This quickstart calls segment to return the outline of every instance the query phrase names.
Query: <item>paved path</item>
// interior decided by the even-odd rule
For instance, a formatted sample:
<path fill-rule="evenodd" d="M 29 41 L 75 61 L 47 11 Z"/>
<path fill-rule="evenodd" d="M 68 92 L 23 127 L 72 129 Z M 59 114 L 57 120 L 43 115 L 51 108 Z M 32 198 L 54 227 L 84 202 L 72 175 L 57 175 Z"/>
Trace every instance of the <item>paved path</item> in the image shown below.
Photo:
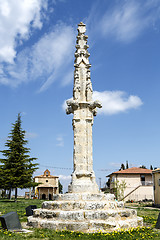
<path fill-rule="evenodd" d="M 160 208 L 153 207 L 141 206 L 124 206 L 127 208 L 145 208 L 155 210 L 159 210 L 160 212 Z"/>

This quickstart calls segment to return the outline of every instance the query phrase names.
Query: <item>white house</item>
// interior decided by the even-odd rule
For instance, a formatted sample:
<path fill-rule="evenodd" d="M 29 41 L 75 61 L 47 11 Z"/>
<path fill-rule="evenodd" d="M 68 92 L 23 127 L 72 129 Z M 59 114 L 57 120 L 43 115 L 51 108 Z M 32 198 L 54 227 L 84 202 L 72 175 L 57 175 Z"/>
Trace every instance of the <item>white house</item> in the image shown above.
<path fill-rule="evenodd" d="M 125 183 L 126 187 L 124 189 L 124 195 L 118 200 L 125 200 L 123 201 L 131 200 L 135 201 L 146 200 L 153 200 L 153 187 L 152 174 L 152 170 L 141 168 L 134 167 L 114 172 L 108 175 L 107 177 L 110 177 L 110 188 L 111 192 L 114 192 L 115 186 L 116 181 L 119 186 L 121 183 Z"/>

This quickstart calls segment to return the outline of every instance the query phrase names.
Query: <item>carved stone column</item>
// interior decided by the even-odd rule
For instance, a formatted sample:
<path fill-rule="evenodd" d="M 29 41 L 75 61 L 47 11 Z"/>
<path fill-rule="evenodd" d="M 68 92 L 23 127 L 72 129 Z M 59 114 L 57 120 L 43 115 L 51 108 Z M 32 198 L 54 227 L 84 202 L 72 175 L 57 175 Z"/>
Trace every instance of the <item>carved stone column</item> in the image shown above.
<path fill-rule="evenodd" d="M 72 122 L 74 134 L 74 146 L 73 155 L 74 169 L 72 175 L 72 180 L 68 190 L 69 192 L 76 193 L 86 192 L 91 193 L 97 193 L 99 192 L 97 184 L 95 179 L 95 175 L 93 169 L 92 144 L 92 132 L 93 118 L 96 114 L 96 107 L 101 107 L 101 104 L 97 101 L 92 102 L 92 93 L 93 95 L 92 85 L 90 77 L 90 70 L 89 57 L 87 41 L 88 36 L 85 34 L 86 30 L 86 26 L 82 22 L 78 25 L 77 46 L 76 44 L 75 61 L 74 81 L 73 96 L 73 100 L 67 100 L 67 104 L 68 106 L 66 110 L 67 114 L 73 113 L 73 118 Z"/>

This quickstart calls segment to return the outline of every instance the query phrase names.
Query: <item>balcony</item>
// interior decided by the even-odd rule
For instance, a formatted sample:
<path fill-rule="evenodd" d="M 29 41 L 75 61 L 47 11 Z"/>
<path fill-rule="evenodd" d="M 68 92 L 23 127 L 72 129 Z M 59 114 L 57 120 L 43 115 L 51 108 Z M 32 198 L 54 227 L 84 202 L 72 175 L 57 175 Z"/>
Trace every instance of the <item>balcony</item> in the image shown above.
<path fill-rule="evenodd" d="M 141 185 L 144 186 L 153 186 L 153 181 L 141 181 Z"/>

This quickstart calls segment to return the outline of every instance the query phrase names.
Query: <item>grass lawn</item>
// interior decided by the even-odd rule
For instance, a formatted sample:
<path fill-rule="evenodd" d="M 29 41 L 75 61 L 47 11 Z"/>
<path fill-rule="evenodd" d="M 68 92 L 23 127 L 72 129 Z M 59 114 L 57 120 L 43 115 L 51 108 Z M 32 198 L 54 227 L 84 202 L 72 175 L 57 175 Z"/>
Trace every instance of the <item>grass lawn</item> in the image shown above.
<path fill-rule="evenodd" d="M 144 207 L 138 207 L 137 209 L 138 215 L 144 217 L 144 228 L 139 228 L 131 229 L 127 231 L 117 231 L 109 233 L 95 233 L 89 234 L 80 232 L 64 231 L 59 232 L 47 229 L 32 229 L 34 232 L 25 234 L 23 233 L 15 233 L 9 232 L 0 228 L 0 240 L 9 239 L 21 240 L 24 239 L 36 240 L 41 239 L 52 240 L 50 239 L 58 240 L 63 239 L 67 240 L 71 239 L 83 239 L 108 240 L 114 239 L 119 240 L 128 240 L 149 239 L 153 239 L 157 240 L 160 239 L 160 231 L 155 229 L 154 227 L 159 214 L 159 210 L 155 209 L 148 209 Z M 42 200 L 30 200 L 20 199 L 16 202 L 4 199 L 0 199 L 0 211 L 2 215 L 11 211 L 17 211 L 19 217 L 22 224 L 27 221 L 27 217 L 25 215 L 25 208 L 30 205 L 36 205 L 41 208 Z"/>

